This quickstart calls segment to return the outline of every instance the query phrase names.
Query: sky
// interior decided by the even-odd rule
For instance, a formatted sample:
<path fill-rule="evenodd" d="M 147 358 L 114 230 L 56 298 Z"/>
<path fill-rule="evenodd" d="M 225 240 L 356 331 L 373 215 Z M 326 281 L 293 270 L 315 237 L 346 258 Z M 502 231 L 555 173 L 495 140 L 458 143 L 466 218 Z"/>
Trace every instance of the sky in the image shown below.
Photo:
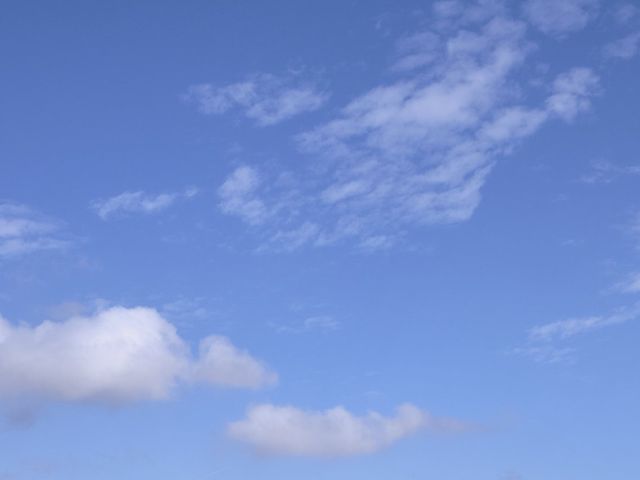
<path fill-rule="evenodd" d="M 0 18 L 0 411 L 0 480 L 46 479 L 335 480 L 610 480 L 640 478 L 639 413 L 640 263 L 640 3 L 622 0 L 260 1 L 5 1 Z"/>

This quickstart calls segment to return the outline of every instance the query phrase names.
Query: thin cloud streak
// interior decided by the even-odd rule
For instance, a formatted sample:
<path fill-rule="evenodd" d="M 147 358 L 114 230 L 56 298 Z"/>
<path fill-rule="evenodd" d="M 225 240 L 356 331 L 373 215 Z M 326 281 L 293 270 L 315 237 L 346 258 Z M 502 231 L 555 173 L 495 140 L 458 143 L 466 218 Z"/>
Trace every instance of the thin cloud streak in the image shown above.
<path fill-rule="evenodd" d="M 70 246 L 70 241 L 62 236 L 60 230 L 60 225 L 56 222 L 23 205 L 7 202 L 0 202 L 0 258 L 15 258 L 32 252 L 51 250 L 62 250 Z"/>
<path fill-rule="evenodd" d="M 155 214 L 167 209 L 180 199 L 190 199 L 198 194 L 198 188 L 190 187 L 183 192 L 151 194 L 142 191 L 126 192 L 117 195 L 104 200 L 97 200 L 92 203 L 92 208 L 101 219 L 105 220 L 137 214 Z"/>

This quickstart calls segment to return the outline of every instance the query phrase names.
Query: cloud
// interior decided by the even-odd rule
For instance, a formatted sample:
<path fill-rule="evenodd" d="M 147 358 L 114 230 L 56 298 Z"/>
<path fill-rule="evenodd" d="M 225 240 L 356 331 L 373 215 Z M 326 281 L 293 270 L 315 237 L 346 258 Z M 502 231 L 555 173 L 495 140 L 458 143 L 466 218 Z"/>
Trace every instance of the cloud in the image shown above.
<path fill-rule="evenodd" d="M 277 406 L 269 404 L 264 404 L 249 408 L 245 419 L 229 424 L 228 433 L 231 438 L 250 445 L 259 453 L 271 455 L 320 457 L 344 457 L 374 453 L 387 447 L 406 437 L 426 429 L 437 431 L 459 431 L 465 428 L 462 423 L 454 420 L 438 419 L 410 404 L 404 404 L 398 407 L 394 416 L 385 417 L 378 413 L 371 412 L 363 416 L 356 416 L 342 407 L 337 407 L 324 411 L 306 411 L 290 406 Z"/>
<path fill-rule="evenodd" d="M 340 327 L 340 323 L 332 317 L 327 315 L 320 315 L 306 318 L 303 322 L 305 329 L 312 330 L 316 329 L 325 330 L 335 330 Z"/>
<path fill-rule="evenodd" d="M 576 351 L 574 348 L 568 347 L 559 347 L 552 345 L 528 345 L 523 347 L 519 347 L 511 350 L 512 354 L 529 358 L 537 363 L 548 364 L 567 364 L 573 362 L 573 357 Z"/>
<path fill-rule="evenodd" d="M 561 37 L 566 35 L 583 29 L 590 21 L 594 19 L 598 12 L 599 4 L 599 0 L 527 0 L 524 5 L 524 9 L 525 15 L 532 24 L 544 33 L 549 35 Z"/>
<path fill-rule="evenodd" d="M 616 289 L 621 292 L 626 293 L 640 293 L 640 272 L 636 272 L 628 276 L 626 280 L 616 285 Z"/>
<path fill-rule="evenodd" d="M 63 249 L 69 246 L 69 241 L 61 238 L 59 224 L 51 220 L 23 205 L 5 202 L 0 202 L 0 258 L 15 257 L 32 252 L 44 250 L 56 250 Z"/>
<path fill-rule="evenodd" d="M 314 161 L 275 174 L 247 165 L 231 173 L 221 188 L 221 208 L 224 213 L 237 216 L 253 226 L 260 225 L 260 233 L 266 238 L 262 249 L 291 250 L 307 245 L 324 246 L 350 241 L 363 250 L 390 248 L 411 227 L 463 222 L 471 217 L 481 201 L 481 190 L 496 162 L 547 123 L 557 119 L 570 122 L 590 107 L 591 97 L 598 92 L 598 76 L 589 68 L 575 68 L 559 74 L 533 101 L 522 97 L 522 69 L 533 48 L 524 23 L 502 16 L 486 19 L 487 11 L 464 8 L 461 13 L 446 16 L 447 23 L 402 39 L 398 58 L 391 69 L 400 75 L 396 80 L 375 87 L 348 102 L 332 119 L 298 135 L 296 139 L 299 149 Z M 281 183 L 283 174 L 289 181 Z"/>
<path fill-rule="evenodd" d="M 297 333 L 320 332 L 333 332 L 341 328 L 341 323 L 333 317 L 329 315 L 316 315 L 308 317 L 301 322 L 294 324 L 282 324 L 273 322 L 269 322 L 269 326 L 279 333 Z"/>
<path fill-rule="evenodd" d="M 200 343 L 199 358 L 194 370 L 194 378 L 199 381 L 216 385 L 240 388 L 258 388 L 277 383 L 278 378 L 276 374 L 266 369 L 263 364 L 255 359 L 246 352 L 238 350 L 227 338 L 220 336 L 209 336 Z"/>
<path fill-rule="evenodd" d="M 218 115 L 223 114 L 235 108 L 241 109 L 246 117 L 254 121 L 258 126 L 268 126 L 276 124 L 300 114 L 317 110 L 328 100 L 328 94 L 319 90 L 314 84 L 302 82 L 294 77 L 279 77 L 268 74 L 257 74 L 243 81 L 222 86 L 207 84 L 192 85 L 183 97 L 189 102 L 195 103 L 201 113 L 209 115 Z"/>
<path fill-rule="evenodd" d="M 438 60 L 438 51 L 441 46 L 441 38 L 436 34 L 429 31 L 425 31 L 402 37 L 397 43 L 397 49 L 399 58 L 392 67 L 392 70 L 400 72 L 409 71 L 429 65 Z"/>
<path fill-rule="evenodd" d="M 640 15 L 640 8 L 632 3 L 622 3 L 616 8 L 614 13 L 614 17 L 617 22 L 621 24 L 626 24 L 639 15 Z"/>
<path fill-rule="evenodd" d="M 571 362 L 576 349 L 566 345 L 566 342 L 576 337 L 607 328 L 623 324 L 640 318 L 640 302 L 632 306 L 620 308 L 608 315 L 573 318 L 535 326 L 528 331 L 528 341 L 524 346 L 513 349 L 510 353 L 528 357 L 539 363 L 567 363 Z"/>
<path fill-rule="evenodd" d="M 529 332 L 529 338 L 533 341 L 542 341 L 546 342 L 559 339 L 560 340 L 602 329 L 608 327 L 624 323 L 637 318 L 640 314 L 640 304 L 630 308 L 625 308 L 605 316 L 594 316 L 568 319 L 541 325 L 532 328 Z"/>
<path fill-rule="evenodd" d="M 608 44 L 604 48 L 604 55 L 611 58 L 617 58 L 626 60 L 630 59 L 636 55 L 640 48 L 640 32 L 634 32 L 620 39 L 614 41 Z"/>
<path fill-rule="evenodd" d="M 257 192 L 261 182 L 260 177 L 256 169 L 248 166 L 242 166 L 235 169 L 218 189 L 218 193 L 220 200 L 219 206 L 224 213 L 238 216 L 248 223 L 254 225 L 259 224 L 264 222 L 268 215 L 267 209 L 262 200 L 258 197 Z"/>
<path fill-rule="evenodd" d="M 277 376 L 247 353 L 239 350 L 223 337 L 214 336 L 202 339 L 198 358 L 192 357 L 188 344 L 179 336 L 175 328 L 153 309 L 140 307 L 133 308 L 113 307 L 98 312 L 92 316 L 75 316 L 61 322 L 46 321 L 36 326 L 14 325 L 0 317 L 0 400 L 11 401 L 26 399 L 119 404 L 142 400 L 156 400 L 168 398 L 178 384 L 198 382 L 221 387 L 243 387 L 256 388 L 276 382 Z"/>
<path fill-rule="evenodd" d="M 591 170 L 580 178 L 581 182 L 589 184 L 603 184 L 610 183 L 621 176 L 632 175 L 640 175 L 640 165 L 629 165 L 625 166 L 617 165 L 607 161 L 596 161 L 591 163 Z"/>
<path fill-rule="evenodd" d="M 92 207 L 103 220 L 134 214 L 152 214 L 157 213 L 166 209 L 175 203 L 178 199 L 188 199 L 194 197 L 199 191 L 195 188 L 191 187 L 180 193 L 172 193 L 150 194 L 141 191 L 129 192 L 125 192 L 105 200 L 100 200 L 92 202 Z"/>
<path fill-rule="evenodd" d="M 599 83 L 598 77 L 591 69 L 582 67 L 583 68 L 575 68 L 557 77 L 554 82 L 553 89 L 553 94 L 547 99 L 547 106 L 550 111 L 556 114 L 568 122 L 574 120 L 577 115 L 589 109 L 591 105 L 591 97 L 598 91 Z"/>

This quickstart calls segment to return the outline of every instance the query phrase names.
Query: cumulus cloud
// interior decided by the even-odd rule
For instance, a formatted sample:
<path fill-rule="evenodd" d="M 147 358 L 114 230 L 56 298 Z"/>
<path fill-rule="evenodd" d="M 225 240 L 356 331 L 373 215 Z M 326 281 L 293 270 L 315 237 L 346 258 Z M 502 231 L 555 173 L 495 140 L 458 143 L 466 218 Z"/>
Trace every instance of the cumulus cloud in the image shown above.
<path fill-rule="evenodd" d="M 228 433 L 231 438 L 249 444 L 259 453 L 273 455 L 322 457 L 344 457 L 374 453 L 391 445 L 402 439 L 425 429 L 437 431 L 460 431 L 466 427 L 459 421 L 435 418 L 411 404 L 404 404 L 397 408 L 394 416 L 386 417 L 373 411 L 363 416 L 356 416 L 341 406 L 324 411 L 306 411 L 290 406 L 279 406 L 268 404 L 253 406 L 248 411 L 245 419 L 229 424 Z"/>
<path fill-rule="evenodd" d="M 135 308 L 113 307 L 98 312 L 92 316 L 76 316 L 61 322 L 46 321 L 36 326 L 15 325 L 0 317 L 0 400 L 15 401 L 23 398 L 39 400 L 90 401 L 107 404 L 118 404 L 141 400 L 155 400 L 167 398 L 179 383 L 201 382 L 221 387 L 245 387 L 256 388 L 272 384 L 277 380 L 276 375 L 247 353 L 236 348 L 224 337 L 212 336 L 202 340 L 198 357 L 193 358 L 187 343 L 178 334 L 175 328 L 154 309 L 139 307 Z"/>
<path fill-rule="evenodd" d="M 561 36 L 581 30 L 597 15 L 599 7 L 599 0 L 527 0 L 524 5 L 525 14 L 530 22 L 537 28 L 546 34 L 557 36 Z"/>
<path fill-rule="evenodd" d="M 222 86 L 207 84 L 194 85 L 190 87 L 184 97 L 187 101 L 195 103 L 201 113 L 209 115 L 217 115 L 225 113 L 235 108 L 241 109 L 246 117 L 254 121 L 258 126 L 267 126 L 276 124 L 300 114 L 317 110 L 326 102 L 329 96 L 310 83 L 301 82 L 294 77 L 279 77 L 268 74 L 257 74 L 243 81 Z"/>
<path fill-rule="evenodd" d="M 194 378 L 198 381 L 218 385 L 240 388 L 258 388 L 276 383 L 278 378 L 276 374 L 266 369 L 263 364 L 255 359 L 248 352 L 238 350 L 227 338 L 220 336 L 209 336 L 200 343 L 198 360 L 194 366 Z"/>
<path fill-rule="evenodd" d="M 279 188 L 278 176 L 247 165 L 234 171 L 221 187 L 221 208 L 225 213 L 237 216 L 252 225 L 261 224 L 267 248 L 290 250 L 306 245 L 323 246 L 349 240 L 365 250 L 388 248 L 410 227 L 468 221 L 480 203 L 482 189 L 496 161 L 547 123 L 556 119 L 570 122 L 590 107 L 592 96 L 598 92 L 598 76 L 589 68 L 575 68 L 555 76 L 534 102 L 522 98 L 522 69 L 533 48 L 526 24 L 485 8 L 477 8 L 456 8 L 439 4 L 439 17 L 447 21 L 402 39 L 392 71 L 400 73 L 398 79 L 373 88 L 348 102 L 332 119 L 298 135 L 296 139 L 300 149 L 315 160 L 312 165 L 301 165 L 285 172 L 290 182 Z"/>
<path fill-rule="evenodd" d="M 0 258 L 16 257 L 27 253 L 44 250 L 53 250 L 66 248 L 70 243 L 61 237 L 59 225 L 51 220 L 23 205 L 0 201 Z"/>
<path fill-rule="evenodd" d="M 191 187 L 182 192 L 171 193 L 151 194 L 141 191 L 129 192 L 125 192 L 105 200 L 98 200 L 93 202 L 92 207 L 99 216 L 104 220 L 110 219 L 115 217 L 136 214 L 150 214 L 157 213 L 166 209 L 175 203 L 178 199 L 188 199 L 194 197 L 199 191 L 195 188 Z"/>

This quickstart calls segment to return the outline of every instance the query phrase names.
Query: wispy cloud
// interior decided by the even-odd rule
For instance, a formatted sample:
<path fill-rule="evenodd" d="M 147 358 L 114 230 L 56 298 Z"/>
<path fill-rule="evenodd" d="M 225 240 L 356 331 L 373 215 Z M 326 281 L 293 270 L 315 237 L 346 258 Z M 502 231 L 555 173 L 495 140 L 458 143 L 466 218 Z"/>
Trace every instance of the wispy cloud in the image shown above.
<path fill-rule="evenodd" d="M 402 38 L 399 54 L 391 69 L 400 75 L 397 80 L 374 88 L 347 103 L 334 118 L 297 136 L 296 140 L 301 150 L 314 158 L 313 164 L 274 174 L 252 166 L 244 166 L 232 173 L 221 188 L 223 212 L 237 216 L 253 226 L 260 224 L 267 248 L 290 250 L 307 245 L 324 246 L 350 240 L 364 250 L 388 248 L 410 227 L 461 222 L 469 219 L 481 201 L 481 190 L 497 160 L 510 152 L 523 140 L 554 119 L 570 122 L 591 106 L 591 99 L 598 91 L 598 76 L 588 68 L 575 68 L 559 74 L 539 93 L 537 102 L 527 101 L 517 93 L 522 90 L 522 70 L 533 46 L 524 22 L 481 9 L 445 7 L 438 3 L 434 24 L 430 29 Z M 280 187 L 278 180 L 284 174 L 290 181 Z"/>
<path fill-rule="evenodd" d="M 256 74 L 242 81 L 221 86 L 210 84 L 192 85 L 183 97 L 189 102 L 195 103 L 201 113 L 209 115 L 219 115 L 236 108 L 241 109 L 246 117 L 254 121 L 260 126 L 268 126 L 276 124 L 300 114 L 313 111 L 319 109 L 328 100 L 328 94 L 320 89 L 313 83 L 302 81 L 296 76 L 279 77 L 271 74 Z"/>
<path fill-rule="evenodd" d="M 125 192 L 105 200 L 97 200 L 92 203 L 92 207 L 99 216 L 104 220 L 135 214 L 152 214 L 160 212 L 170 207 L 178 200 L 191 198 L 198 194 L 198 189 L 191 187 L 182 192 L 150 194 L 143 191 Z"/>
<path fill-rule="evenodd" d="M 615 290 L 619 292 L 626 293 L 640 293 L 640 272 L 636 272 L 627 276 L 624 281 L 620 282 L 615 286 Z"/>
<path fill-rule="evenodd" d="M 580 179 L 581 182 L 589 184 L 595 184 L 610 183 L 620 177 L 630 175 L 640 175 L 640 165 L 620 165 L 605 161 L 596 161 L 591 163 L 590 171 L 583 175 Z"/>
<path fill-rule="evenodd" d="M 544 341 L 561 340 L 598 330 L 615 325 L 621 324 L 636 318 L 640 315 L 640 305 L 631 309 L 627 309 L 605 316 L 598 316 L 575 318 L 554 322 L 537 326 L 533 328 L 529 331 L 529 338 L 533 341 Z"/>
<path fill-rule="evenodd" d="M 577 115 L 589 109 L 591 105 L 591 97 L 598 92 L 599 81 L 598 77 L 591 69 L 582 67 L 583 68 L 575 68 L 565 73 L 560 75 L 555 79 L 553 87 L 553 94 L 547 99 L 547 107 L 549 111 L 554 113 L 568 122 L 574 120 Z"/>
<path fill-rule="evenodd" d="M 548 364 L 565 364 L 572 363 L 574 359 L 575 348 L 569 347 L 557 346 L 549 344 L 541 345 L 528 345 L 512 349 L 509 353 L 528 358 L 537 363 Z"/>
<path fill-rule="evenodd" d="M 321 332 L 333 332 L 337 330 L 341 327 L 341 323 L 332 316 L 328 315 L 314 315 L 306 318 L 300 322 L 287 324 L 283 323 L 270 322 L 268 325 L 277 332 L 282 333 L 298 333 Z"/>
<path fill-rule="evenodd" d="M 621 24 L 628 24 L 631 20 L 640 16 L 640 8 L 632 3 L 628 2 L 624 2 L 616 7 L 613 14 L 616 21 Z"/>
<path fill-rule="evenodd" d="M 609 43 L 604 48 L 604 55 L 611 58 L 617 58 L 627 60 L 635 56 L 640 50 L 640 30 L 629 34 L 624 37 Z"/>
<path fill-rule="evenodd" d="M 248 223 L 254 225 L 262 223 L 268 218 L 269 212 L 265 204 L 258 196 L 258 191 L 261 185 L 261 179 L 259 174 L 256 169 L 248 166 L 242 166 L 235 169 L 220 187 L 218 193 L 220 200 L 219 206 L 224 213 L 238 216 Z"/>
<path fill-rule="evenodd" d="M 63 249 L 69 246 L 69 241 L 61 236 L 59 224 L 23 205 L 6 202 L 0 202 L 0 258 L 15 257 L 32 252 L 44 250 L 56 250 Z"/>
<path fill-rule="evenodd" d="M 306 411 L 290 406 L 279 406 L 267 404 L 251 407 L 248 411 L 245 419 L 230 424 L 228 428 L 229 436 L 254 447 L 260 453 L 272 455 L 320 457 L 344 457 L 373 453 L 390 446 L 400 440 L 421 430 L 428 429 L 436 431 L 463 431 L 466 427 L 464 423 L 455 420 L 435 418 L 411 404 L 405 404 L 398 407 L 394 416 L 386 417 L 373 411 L 363 416 L 356 416 L 341 406 L 324 411 Z"/>
<path fill-rule="evenodd" d="M 566 342 L 576 337 L 629 322 L 640 318 L 640 302 L 632 306 L 620 308 L 608 315 L 572 318 L 535 326 L 528 331 L 528 341 L 525 346 L 514 349 L 513 353 L 529 357 L 536 361 L 543 363 L 556 363 L 570 360 L 576 348 L 566 345 Z"/>
<path fill-rule="evenodd" d="M 547 34 L 561 37 L 568 34 L 583 29 L 592 20 L 596 17 L 599 9 L 599 0 L 527 0 L 524 5 L 524 11 L 530 22 L 541 31 Z"/>
<path fill-rule="evenodd" d="M 174 326 L 165 320 L 156 310 L 149 308 L 110 307 L 90 316 L 74 316 L 59 322 L 46 321 L 36 326 L 15 325 L 0 317 L 0 402 L 59 400 L 71 402 L 95 402 L 103 404 L 119 404 L 142 400 L 155 400 L 167 398 L 178 383 L 197 382 L 222 387 L 256 388 L 273 384 L 277 381 L 277 375 L 247 353 L 234 346 L 228 339 L 218 336 L 207 337 L 201 341 L 198 356 L 192 356 L 188 345 L 178 334 Z"/>

